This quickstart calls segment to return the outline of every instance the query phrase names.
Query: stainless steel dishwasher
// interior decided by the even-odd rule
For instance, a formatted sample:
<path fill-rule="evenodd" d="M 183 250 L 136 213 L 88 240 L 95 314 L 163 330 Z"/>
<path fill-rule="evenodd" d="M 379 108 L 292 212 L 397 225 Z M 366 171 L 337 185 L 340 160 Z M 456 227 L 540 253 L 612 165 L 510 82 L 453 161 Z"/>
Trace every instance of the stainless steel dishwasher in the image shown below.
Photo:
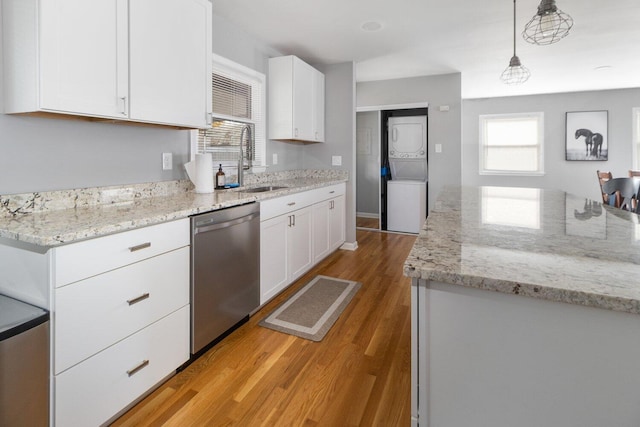
<path fill-rule="evenodd" d="M 191 353 L 195 355 L 219 341 L 231 329 L 248 319 L 249 314 L 259 306 L 260 264 L 260 212 L 258 203 L 252 203 L 190 217 L 191 219 Z"/>

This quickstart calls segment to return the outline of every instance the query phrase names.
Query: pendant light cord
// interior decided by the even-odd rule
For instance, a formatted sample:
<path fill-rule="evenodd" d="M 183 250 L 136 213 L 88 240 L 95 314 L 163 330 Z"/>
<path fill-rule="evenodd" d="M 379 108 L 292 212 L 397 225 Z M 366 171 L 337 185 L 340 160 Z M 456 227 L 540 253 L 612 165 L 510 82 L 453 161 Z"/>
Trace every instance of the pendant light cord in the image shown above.
<path fill-rule="evenodd" d="M 513 56 L 516 56 L 516 0 L 513 1 L 514 4 L 513 11 Z"/>

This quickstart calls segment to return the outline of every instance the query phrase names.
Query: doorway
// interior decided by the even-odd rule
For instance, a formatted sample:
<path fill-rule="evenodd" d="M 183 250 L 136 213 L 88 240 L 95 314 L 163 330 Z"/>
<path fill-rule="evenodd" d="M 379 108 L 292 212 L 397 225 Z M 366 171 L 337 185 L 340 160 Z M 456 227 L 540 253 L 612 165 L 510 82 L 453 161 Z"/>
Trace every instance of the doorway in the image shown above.
<path fill-rule="evenodd" d="M 381 163 L 380 151 L 381 145 L 380 132 L 381 128 L 380 121 L 380 111 L 366 111 L 356 113 L 356 228 L 380 230 L 380 200 L 379 202 Z"/>
<path fill-rule="evenodd" d="M 424 135 L 426 139 L 426 128 L 428 108 L 427 102 L 421 104 L 369 107 L 359 108 L 356 115 L 356 227 L 360 228 L 386 231 L 388 227 L 388 183 L 393 177 L 393 167 L 401 166 L 405 172 L 408 165 L 411 170 L 419 163 L 418 159 L 404 157 L 407 161 L 391 163 L 389 156 L 389 119 L 421 116 L 425 124 Z M 425 180 L 427 172 L 426 165 L 427 159 L 426 140 L 423 155 Z M 427 184 L 425 184 L 424 196 L 427 200 Z"/>

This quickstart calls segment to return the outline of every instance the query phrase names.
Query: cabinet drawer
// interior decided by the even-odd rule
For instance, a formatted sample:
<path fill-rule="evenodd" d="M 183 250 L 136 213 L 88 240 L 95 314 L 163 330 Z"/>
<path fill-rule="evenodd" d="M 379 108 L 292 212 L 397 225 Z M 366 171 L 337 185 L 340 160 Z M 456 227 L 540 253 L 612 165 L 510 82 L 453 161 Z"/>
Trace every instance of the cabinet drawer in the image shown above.
<path fill-rule="evenodd" d="M 54 285 L 58 287 L 151 257 L 190 244 L 189 218 L 132 230 L 59 247 L 54 249 Z"/>
<path fill-rule="evenodd" d="M 337 184 L 312 190 L 313 194 L 313 203 L 317 203 L 323 201 L 334 198 L 340 195 L 345 195 L 346 186 L 343 182 L 339 184 Z"/>
<path fill-rule="evenodd" d="M 313 204 L 314 200 L 313 191 L 303 191 L 303 192 L 292 194 L 260 202 L 261 222 L 277 216 L 286 214 Z"/>
<path fill-rule="evenodd" d="M 61 372 L 189 303 L 189 247 L 185 247 L 59 288 L 55 290 L 54 317 L 55 326 L 54 333 L 55 374 Z"/>
<path fill-rule="evenodd" d="M 55 377 L 55 426 L 90 426 L 101 425 L 172 372 L 189 358 L 189 307 L 188 305 L 67 371 Z"/>

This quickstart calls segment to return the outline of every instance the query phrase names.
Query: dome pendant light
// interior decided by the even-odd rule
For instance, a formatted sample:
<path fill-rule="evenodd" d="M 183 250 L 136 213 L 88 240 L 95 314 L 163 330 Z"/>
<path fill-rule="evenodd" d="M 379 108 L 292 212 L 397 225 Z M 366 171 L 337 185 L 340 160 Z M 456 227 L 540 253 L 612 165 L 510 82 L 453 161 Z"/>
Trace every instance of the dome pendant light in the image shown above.
<path fill-rule="evenodd" d="M 504 84 L 520 84 L 526 82 L 530 76 L 529 70 L 521 64 L 520 58 L 516 55 L 516 0 L 514 0 L 513 14 L 514 16 L 513 45 L 514 49 L 513 56 L 510 61 L 509 65 L 503 72 L 500 77 Z"/>
<path fill-rule="evenodd" d="M 572 17 L 557 8 L 555 0 L 542 0 L 539 5 L 536 14 L 526 25 L 522 35 L 525 40 L 530 43 L 540 45 L 547 45 L 558 42 L 563 38 L 567 36 L 573 25 L 573 21 Z"/>

